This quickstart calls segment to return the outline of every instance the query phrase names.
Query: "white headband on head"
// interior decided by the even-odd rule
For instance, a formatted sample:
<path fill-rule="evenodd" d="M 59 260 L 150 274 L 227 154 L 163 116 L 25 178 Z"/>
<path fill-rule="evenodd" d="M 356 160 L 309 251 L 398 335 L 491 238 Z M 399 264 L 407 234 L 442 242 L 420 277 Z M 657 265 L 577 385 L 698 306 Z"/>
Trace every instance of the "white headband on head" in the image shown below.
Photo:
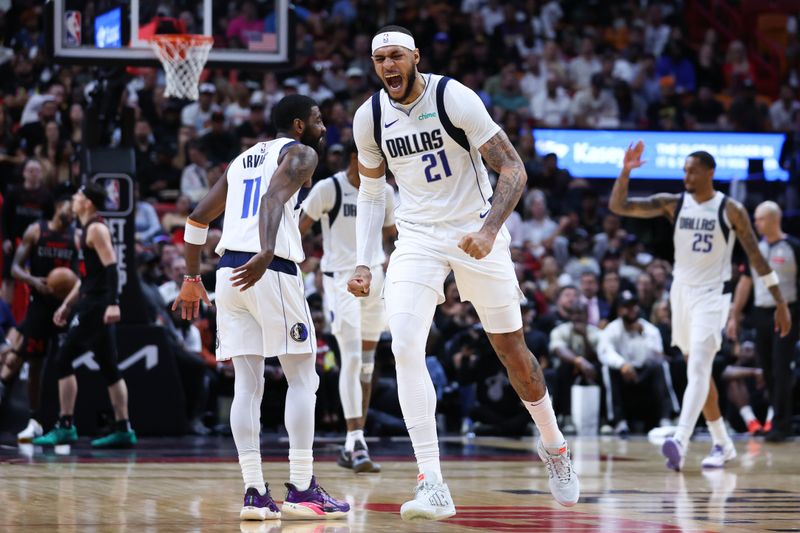
<path fill-rule="evenodd" d="M 414 38 L 407 34 L 395 31 L 390 31 L 388 32 L 380 33 L 375 36 L 372 41 L 372 53 L 374 54 L 377 49 L 386 46 L 402 46 L 412 51 L 416 49 Z"/>

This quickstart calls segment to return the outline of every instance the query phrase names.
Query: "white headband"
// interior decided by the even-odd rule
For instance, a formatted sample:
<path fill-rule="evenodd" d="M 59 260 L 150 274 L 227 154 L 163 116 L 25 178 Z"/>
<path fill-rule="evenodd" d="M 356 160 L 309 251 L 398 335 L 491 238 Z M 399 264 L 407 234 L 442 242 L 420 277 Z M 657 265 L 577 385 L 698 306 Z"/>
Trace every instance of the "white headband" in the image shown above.
<path fill-rule="evenodd" d="M 377 49 L 386 46 L 402 46 L 412 51 L 416 49 L 414 38 L 407 34 L 395 31 L 391 31 L 378 34 L 372 39 L 372 53 L 374 54 Z"/>

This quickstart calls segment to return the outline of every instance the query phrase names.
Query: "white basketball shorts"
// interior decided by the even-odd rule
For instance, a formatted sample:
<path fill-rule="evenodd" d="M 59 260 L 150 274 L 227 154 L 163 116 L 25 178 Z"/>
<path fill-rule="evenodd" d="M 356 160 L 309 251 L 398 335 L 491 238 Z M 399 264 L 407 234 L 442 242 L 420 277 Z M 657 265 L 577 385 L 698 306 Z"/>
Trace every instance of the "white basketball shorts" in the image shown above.
<path fill-rule="evenodd" d="M 316 339 L 310 312 L 305 298 L 303 281 L 299 268 L 292 274 L 268 269 L 260 280 L 252 287 L 242 292 L 239 287 L 233 287 L 231 282 L 232 268 L 220 268 L 216 275 L 217 335 L 217 360 L 225 360 L 242 355 L 261 355 L 265 357 L 273 357 L 288 354 L 307 354 L 316 352 Z"/>
<path fill-rule="evenodd" d="M 731 300 L 731 292 L 723 293 L 723 284 L 703 285 L 697 286 L 674 282 L 670 290 L 670 299 L 672 319 L 672 344 L 680 349 L 684 355 L 690 355 L 691 341 L 700 342 L 708 336 L 713 336 L 716 350 L 720 349 L 722 341 L 722 332 L 725 327 L 729 312 Z"/>
<path fill-rule="evenodd" d="M 331 322 L 331 331 L 335 336 L 341 333 L 343 322 L 353 327 L 359 327 L 361 339 L 365 341 L 378 341 L 382 332 L 386 329 L 386 316 L 383 297 L 384 274 L 382 264 L 371 267 L 372 279 L 369 296 L 357 298 L 347 291 L 347 282 L 353 273 L 352 270 L 327 273 L 323 274 L 324 303 L 326 312 Z"/>
<path fill-rule="evenodd" d="M 458 247 L 460 240 L 469 233 L 479 231 L 484 221 L 476 215 L 466 220 L 433 224 L 415 224 L 397 220 L 399 233 L 396 248 L 391 257 L 385 283 L 387 288 L 398 282 L 410 282 L 427 286 L 437 292 L 440 303 L 444 301 L 443 285 L 446 277 L 453 271 L 461 300 L 472 302 L 486 330 L 491 333 L 505 333 L 518 330 L 523 326 L 519 304 L 525 299 L 519 286 L 509 248 L 510 236 L 504 225 L 496 238 L 492 251 L 483 259 L 474 259 Z M 387 307 L 387 313 L 391 316 L 394 310 Z"/>

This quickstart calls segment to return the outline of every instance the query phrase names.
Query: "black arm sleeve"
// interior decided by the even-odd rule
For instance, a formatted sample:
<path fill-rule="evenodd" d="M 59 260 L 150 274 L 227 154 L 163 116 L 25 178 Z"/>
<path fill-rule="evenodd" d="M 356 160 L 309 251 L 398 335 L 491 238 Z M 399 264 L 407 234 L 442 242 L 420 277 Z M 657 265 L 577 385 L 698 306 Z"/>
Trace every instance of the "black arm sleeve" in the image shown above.
<path fill-rule="evenodd" d="M 105 266 L 105 272 L 107 283 L 107 299 L 108 305 L 118 305 L 119 301 L 118 290 L 118 272 L 117 263 L 113 263 Z"/>

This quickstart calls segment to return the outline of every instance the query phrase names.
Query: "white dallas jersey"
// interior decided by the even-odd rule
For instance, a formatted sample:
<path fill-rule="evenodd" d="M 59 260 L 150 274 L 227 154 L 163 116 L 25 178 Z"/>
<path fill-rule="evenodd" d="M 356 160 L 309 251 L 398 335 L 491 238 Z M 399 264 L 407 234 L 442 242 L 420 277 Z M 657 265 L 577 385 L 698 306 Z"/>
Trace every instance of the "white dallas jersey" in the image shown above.
<path fill-rule="evenodd" d="M 432 74 L 420 74 L 426 82 L 422 95 L 412 104 L 402 106 L 391 100 L 383 89 L 357 109 L 353 125 L 353 132 L 358 150 L 359 161 L 367 168 L 378 168 L 384 159 L 397 182 L 399 190 L 399 205 L 396 211 L 397 219 L 406 222 L 426 224 L 460 220 L 488 212 L 492 189 L 478 149 L 500 130 L 487 111 L 479 97 L 470 89 L 455 80 Z"/>
<path fill-rule="evenodd" d="M 701 285 L 722 284 L 731 279 L 731 262 L 735 239 L 725 208 L 727 203 L 725 195 L 718 190 L 711 199 L 701 204 L 697 203 L 691 194 L 683 194 L 677 208 L 674 229 L 674 239 L 675 257 L 674 276 L 675 282 L 687 285 Z"/>
<path fill-rule="evenodd" d="M 273 175 L 278 167 L 278 160 L 283 147 L 294 141 L 289 138 L 281 138 L 266 142 L 259 142 L 238 156 L 227 169 L 227 180 L 228 186 L 222 234 L 215 252 L 221 256 L 227 250 L 257 253 L 261 251 L 259 232 L 259 210 L 262 196 L 266 193 Z M 298 226 L 299 210 L 298 199 L 299 191 L 286 202 L 283 208 L 283 216 L 277 234 L 274 255 L 297 263 L 302 262 L 305 258 Z"/>
<path fill-rule="evenodd" d="M 302 209 L 313 221 L 321 220 L 323 239 L 323 255 L 320 266 L 323 272 L 352 271 L 356 265 L 356 221 L 358 189 L 351 184 L 343 170 L 330 177 L 319 181 L 311 190 L 302 205 Z M 387 183 L 385 196 L 386 200 L 384 227 L 394 226 L 394 190 Z M 369 265 L 380 265 L 386 260 L 382 247 L 378 247 Z"/>

